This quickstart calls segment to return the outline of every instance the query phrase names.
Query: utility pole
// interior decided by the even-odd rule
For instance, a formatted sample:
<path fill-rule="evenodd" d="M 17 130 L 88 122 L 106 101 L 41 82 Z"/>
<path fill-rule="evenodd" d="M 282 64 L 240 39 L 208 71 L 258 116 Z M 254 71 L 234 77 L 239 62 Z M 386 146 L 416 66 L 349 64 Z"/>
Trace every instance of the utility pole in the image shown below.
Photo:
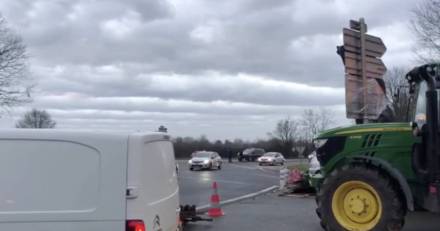
<path fill-rule="evenodd" d="M 365 41 L 365 37 L 367 30 L 367 26 L 365 23 L 364 17 L 359 19 L 360 34 L 361 52 L 360 50 L 361 56 L 360 54 L 361 60 L 361 64 L 362 80 L 364 88 L 363 89 L 363 104 L 364 106 L 362 110 L 363 112 L 363 123 L 368 123 L 368 103 L 367 99 L 368 95 L 368 82 L 366 74 L 366 54 L 365 50 L 366 46 Z"/>

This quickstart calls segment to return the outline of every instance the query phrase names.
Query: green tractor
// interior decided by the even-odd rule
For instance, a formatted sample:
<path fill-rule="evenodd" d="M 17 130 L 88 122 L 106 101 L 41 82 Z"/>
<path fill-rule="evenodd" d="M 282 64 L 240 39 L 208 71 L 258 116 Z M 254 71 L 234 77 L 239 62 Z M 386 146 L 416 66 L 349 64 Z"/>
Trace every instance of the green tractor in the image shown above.
<path fill-rule="evenodd" d="M 404 225 L 404 221 L 407 211 L 424 210 L 436 213 L 440 212 L 440 138 L 439 115 L 440 64 L 427 64 L 414 69 L 406 75 L 410 88 L 410 109 L 408 113 L 413 122 L 409 123 L 378 123 L 364 124 L 328 130 L 319 135 L 315 140 L 316 151 L 309 156 L 311 163 L 308 175 L 310 183 L 317 189 L 317 214 L 320 218 L 322 227 L 326 230 L 352 230 L 356 231 L 371 230 L 401 230 Z"/>

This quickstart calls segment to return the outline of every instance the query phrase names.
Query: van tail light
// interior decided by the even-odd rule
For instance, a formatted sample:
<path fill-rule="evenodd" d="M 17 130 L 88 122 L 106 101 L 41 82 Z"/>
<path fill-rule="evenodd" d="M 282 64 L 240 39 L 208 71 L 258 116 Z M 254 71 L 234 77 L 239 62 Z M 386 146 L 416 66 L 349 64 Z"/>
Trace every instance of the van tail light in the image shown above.
<path fill-rule="evenodd" d="M 127 220 L 126 225 L 126 231 L 146 231 L 144 223 L 142 220 Z"/>

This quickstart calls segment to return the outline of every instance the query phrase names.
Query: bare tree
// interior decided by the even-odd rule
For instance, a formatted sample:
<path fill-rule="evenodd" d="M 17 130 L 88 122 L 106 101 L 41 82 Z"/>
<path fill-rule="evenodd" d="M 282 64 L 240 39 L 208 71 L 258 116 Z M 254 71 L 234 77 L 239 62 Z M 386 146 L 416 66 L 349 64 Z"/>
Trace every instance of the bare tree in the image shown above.
<path fill-rule="evenodd" d="M 33 109 L 30 111 L 25 113 L 22 119 L 19 120 L 16 124 L 16 128 L 53 128 L 56 126 L 56 122 L 52 119 L 49 113 L 44 110 Z"/>
<path fill-rule="evenodd" d="M 301 123 L 304 129 L 303 136 L 303 137 L 306 141 L 310 141 L 320 132 L 324 130 L 329 128 L 334 121 L 333 118 L 334 114 L 332 110 L 325 108 L 321 108 L 317 111 L 316 111 L 312 109 L 307 109 L 303 112 L 302 116 Z"/>
<path fill-rule="evenodd" d="M 159 132 L 167 133 L 168 131 L 168 127 L 167 129 L 164 125 L 160 125 L 157 130 Z"/>
<path fill-rule="evenodd" d="M 298 134 L 297 135 L 299 125 L 297 121 L 290 119 L 290 117 L 285 118 L 287 119 L 283 119 L 277 122 L 275 130 L 271 133 L 273 137 L 279 139 L 281 143 L 285 144 L 293 142 L 295 138 Z"/>
<path fill-rule="evenodd" d="M 392 122 L 408 122 L 409 99 L 410 95 L 409 94 L 409 88 L 406 78 L 405 80 L 405 75 L 407 71 L 404 68 L 396 67 L 387 71 L 384 79 L 388 98 L 390 102 L 390 107 L 392 111 Z"/>
<path fill-rule="evenodd" d="M 26 86 L 27 74 L 26 76 L 27 65 L 26 48 L 22 41 L 21 37 L 16 34 L 8 27 L 5 19 L 0 14 L 0 106 L 4 111 L 13 106 L 20 105 L 30 101 L 30 92 L 31 86 Z"/>
<path fill-rule="evenodd" d="M 293 145 L 293 144 L 298 136 L 299 130 L 299 122 L 298 122 L 294 120 L 289 117 L 285 119 L 279 120 L 276 125 L 275 130 L 271 133 L 268 134 L 269 136 L 278 141 L 285 154 L 290 153 Z"/>
<path fill-rule="evenodd" d="M 412 26 L 417 38 L 419 46 L 417 53 L 422 60 L 426 62 L 440 61 L 440 0 L 425 0 L 416 7 L 413 11 L 414 15 L 414 19 L 412 21 Z"/>

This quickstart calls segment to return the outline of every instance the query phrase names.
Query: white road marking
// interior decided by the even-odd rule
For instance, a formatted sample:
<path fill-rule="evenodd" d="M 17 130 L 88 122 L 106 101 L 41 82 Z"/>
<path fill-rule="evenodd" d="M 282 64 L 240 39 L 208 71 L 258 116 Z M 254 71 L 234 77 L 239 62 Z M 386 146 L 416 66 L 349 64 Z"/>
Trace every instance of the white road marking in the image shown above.
<path fill-rule="evenodd" d="M 264 177 L 276 179 L 279 179 L 279 176 L 276 176 L 264 174 L 253 174 L 256 176 Z"/>
<path fill-rule="evenodd" d="M 223 180 L 219 180 L 208 178 L 201 178 L 203 179 L 201 180 L 208 181 L 215 181 L 221 183 L 235 184 L 244 185 L 255 185 L 253 184 L 252 184 L 244 182 L 237 181 Z M 193 177 L 181 176 L 178 178 L 185 179 L 190 179 L 192 180 L 197 179 L 201 179 L 200 177 Z"/>
<path fill-rule="evenodd" d="M 242 168 L 255 170 L 259 169 L 257 167 L 253 167 L 240 165 L 236 164 L 229 164 L 232 166 Z"/>
<path fill-rule="evenodd" d="M 271 170 L 273 171 L 269 170 L 268 170 L 260 166 L 258 166 L 258 169 L 264 172 L 274 173 L 275 172 L 280 170 L 278 169 L 273 169 L 276 171 Z"/>
<path fill-rule="evenodd" d="M 271 170 L 267 170 L 260 166 L 251 167 L 247 166 L 245 166 L 234 164 L 229 164 L 232 166 L 242 168 L 255 170 L 259 170 L 263 172 L 264 173 L 269 173 L 273 174 L 277 173 L 278 169 Z M 266 177 L 273 178 L 279 178 L 279 176 L 276 176 L 264 174 L 255 174 L 253 175 Z"/>

